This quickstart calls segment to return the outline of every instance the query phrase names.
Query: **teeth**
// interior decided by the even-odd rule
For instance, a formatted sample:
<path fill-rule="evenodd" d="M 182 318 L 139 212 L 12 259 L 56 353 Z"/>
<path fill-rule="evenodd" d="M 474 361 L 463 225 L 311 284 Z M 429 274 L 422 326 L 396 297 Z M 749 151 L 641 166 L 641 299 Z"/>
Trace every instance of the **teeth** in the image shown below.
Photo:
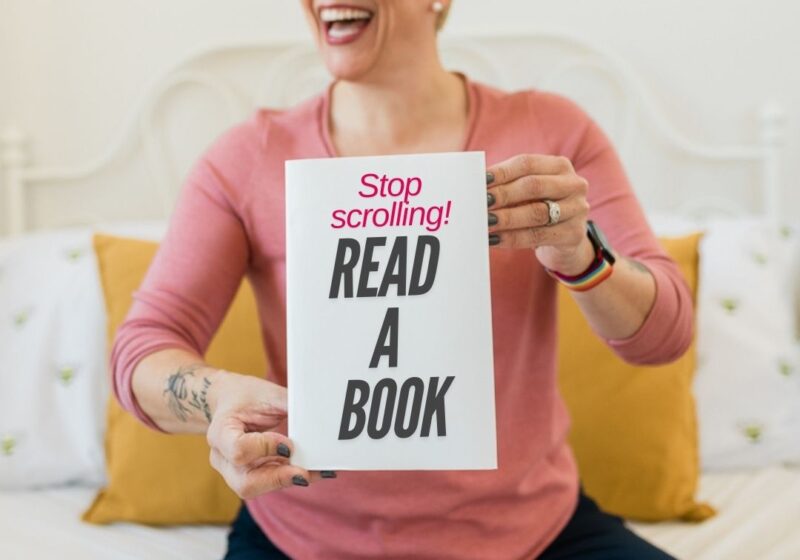
<path fill-rule="evenodd" d="M 320 10 L 320 18 L 323 22 L 328 23 L 340 21 L 368 19 L 372 16 L 369 11 L 355 8 L 324 8 Z"/>

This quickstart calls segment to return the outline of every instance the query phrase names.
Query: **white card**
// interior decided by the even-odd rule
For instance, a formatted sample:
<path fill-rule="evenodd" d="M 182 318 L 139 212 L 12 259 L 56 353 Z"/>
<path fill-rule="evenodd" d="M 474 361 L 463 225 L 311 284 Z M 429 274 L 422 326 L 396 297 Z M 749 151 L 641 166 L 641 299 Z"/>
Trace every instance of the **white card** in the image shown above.
<path fill-rule="evenodd" d="M 484 152 L 295 160 L 286 162 L 287 302 L 289 434 L 295 445 L 293 462 L 308 469 L 373 470 L 493 469 L 497 466 L 485 170 Z"/>

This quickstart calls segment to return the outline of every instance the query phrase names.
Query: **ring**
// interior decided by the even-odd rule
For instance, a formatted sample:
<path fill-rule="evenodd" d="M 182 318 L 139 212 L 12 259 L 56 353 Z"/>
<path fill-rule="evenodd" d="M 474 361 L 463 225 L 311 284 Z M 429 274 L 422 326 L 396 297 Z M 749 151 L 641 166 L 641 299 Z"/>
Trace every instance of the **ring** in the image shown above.
<path fill-rule="evenodd" d="M 547 226 L 551 226 L 556 224 L 560 221 L 561 213 L 560 205 L 556 202 L 548 200 L 544 200 L 544 202 L 547 206 L 548 210 L 548 219 Z"/>

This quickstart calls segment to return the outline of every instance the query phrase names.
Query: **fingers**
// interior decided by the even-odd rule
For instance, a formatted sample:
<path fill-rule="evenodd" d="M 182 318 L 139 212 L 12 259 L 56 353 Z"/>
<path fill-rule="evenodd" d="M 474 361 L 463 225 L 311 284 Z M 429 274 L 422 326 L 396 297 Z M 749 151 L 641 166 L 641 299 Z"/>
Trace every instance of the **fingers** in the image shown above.
<path fill-rule="evenodd" d="M 290 457 L 293 449 L 292 444 L 288 437 L 274 432 L 244 431 L 244 426 L 233 418 L 222 423 L 220 427 L 210 426 L 208 434 L 208 440 L 211 447 L 215 448 L 229 461 L 235 465 L 241 466 L 250 465 L 253 461 L 267 457 L 279 461 Z"/>
<path fill-rule="evenodd" d="M 241 391 L 233 393 L 226 405 L 217 408 L 207 432 L 207 440 L 210 447 L 209 462 L 223 477 L 228 485 L 242 498 L 251 498 L 270 491 L 296 486 L 309 486 L 312 482 L 325 478 L 335 478 L 336 474 L 329 471 L 311 472 L 290 462 L 294 449 L 292 441 L 286 436 L 276 431 L 281 429 L 286 419 L 286 389 L 266 381 L 243 377 L 239 380 Z"/>
<path fill-rule="evenodd" d="M 208 441 L 210 445 L 210 463 L 223 477 L 226 483 L 244 500 L 271 491 L 296 486 L 307 486 L 323 478 L 335 478 L 336 474 L 332 471 L 312 472 L 288 462 L 294 449 L 290 439 L 284 435 L 272 432 L 245 432 L 243 424 L 234 418 L 230 418 L 217 425 L 212 424 L 209 430 Z"/>
<path fill-rule="evenodd" d="M 555 200 L 564 198 L 572 194 L 578 187 L 576 177 L 565 175 L 526 175 L 503 184 L 493 184 L 488 191 L 494 198 L 494 203 L 489 206 L 492 210 L 517 205 L 528 201 L 551 199 Z"/>
<path fill-rule="evenodd" d="M 574 195 L 580 195 L 585 196 L 588 190 L 588 181 L 575 174 L 569 175 L 528 175 L 515 179 L 508 183 L 489 187 L 488 191 L 494 198 L 494 202 L 489 208 L 496 209 L 512 206 L 535 200 L 559 200 Z"/>
<path fill-rule="evenodd" d="M 318 472 L 311 472 L 298 466 L 269 462 L 256 467 L 239 467 L 230 462 L 216 449 L 212 449 L 210 455 L 210 463 L 223 477 L 226 483 L 239 496 L 243 499 L 249 499 L 268 492 L 296 486 L 303 487 L 308 486 L 313 482 L 320 480 L 323 476 Z"/>
<path fill-rule="evenodd" d="M 489 238 L 491 245 L 501 248 L 519 249 L 524 248 L 534 248 L 542 246 L 567 247 L 577 246 L 585 236 L 585 223 L 581 220 L 572 220 L 552 226 L 546 226 L 504 231 L 490 234 Z"/>
<path fill-rule="evenodd" d="M 492 176 L 493 180 L 488 185 L 501 185 L 527 175 L 558 175 L 573 172 L 573 166 L 568 158 L 561 156 L 534 154 L 520 154 L 490 167 L 487 170 L 487 176 Z"/>
<path fill-rule="evenodd" d="M 576 174 L 570 160 L 560 156 L 524 154 L 516 156 L 489 168 L 487 172 L 489 216 L 489 244 L 495 246 L 513 248 L 548 246 L 560 247 L 566 250 L 572 248 L 581 242 L 585 233 L 585 219 L 588 215 L 589 205 L 587 200 L 588 182 L 582 177 Z M 556 201 L 559 205 L 560 221 L 549 227 L 549 209 L 546 200 Z"/>
<path fill-rule="evenodd" d="M 509 230 L 521 229 L 545 226 L 549 223 L 549 209 L 547 204 L 543 202 L 532 202 L 518 206 L 496 210 L 492 209 L 489 214 L 489 232 L 491 233 Z M 589 206 L 585 198 L 581 197 L 572 197 L 558 201 L 561 214 L 559 224 L 576 217 L 588 216 Z"/>
<path fill-rule="evenodd" d="M 243 481 L 242 491 L 246 496 L 242 497 L 254 497 L 267 492 L 296 486 L 303 487 L 309 486 L 312 481 L 312 475 L 306 470 L 300 467 L 291 465 L 281 465 L 277 466 L 267 466 L 252 470 L 244 474 Z"/>

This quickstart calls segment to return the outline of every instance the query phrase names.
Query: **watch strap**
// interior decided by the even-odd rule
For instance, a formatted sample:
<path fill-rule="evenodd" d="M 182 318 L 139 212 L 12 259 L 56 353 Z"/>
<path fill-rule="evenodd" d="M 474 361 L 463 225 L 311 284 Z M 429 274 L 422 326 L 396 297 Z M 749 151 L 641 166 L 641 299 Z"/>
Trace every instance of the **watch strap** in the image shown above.
<path fill-rule="evenodd" d="M 573 276 L 564 275 L 555 271 L 546 268 L 545 270 L 553 277 L 570 290 L 580 292 L 587 291 L 595 287 L 610 277 L 613 271 L 613 264 L 606 259 L 604 253 L 601 249 L 597 249 L 595 253 L 595 258 L 589 266 L 583 273 Z"/>

